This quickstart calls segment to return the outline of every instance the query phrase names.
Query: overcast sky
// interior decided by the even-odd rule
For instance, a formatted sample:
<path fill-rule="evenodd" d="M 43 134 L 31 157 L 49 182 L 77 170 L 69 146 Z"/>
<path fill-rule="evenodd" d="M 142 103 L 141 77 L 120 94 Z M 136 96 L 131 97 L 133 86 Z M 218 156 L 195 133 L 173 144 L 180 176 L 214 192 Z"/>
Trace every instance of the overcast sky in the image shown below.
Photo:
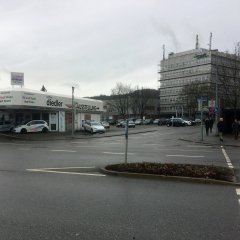
<path fill-rule="evenodd" d="M 129 0 L 20 0 L 0 0 L 0 88 L 10 87 L 10 72 L 24 72 L 25 78 L 25 87 L 34 90 L 39 90 L 43 84 L 49 92 L 71 95 L 71 86 L 76 86 L 76 95 L 84 97 L 102 94 L 109 95 L 117 82 L 142 87 L 155 88 L 159 87 L 158 65 L 162 57 L 162 44 L 166 45 L 166 53 L 189 50 L 195 47 L 196 34 L 199 34 L 200 47 L 208 48 L 210 31 L 214 34 L 212 46 L 222 51 L 234 51 L 234 46 L 240 39 L 240 30 L 239 26 L 240 18 L 240 0 L 234 0 Z"/>

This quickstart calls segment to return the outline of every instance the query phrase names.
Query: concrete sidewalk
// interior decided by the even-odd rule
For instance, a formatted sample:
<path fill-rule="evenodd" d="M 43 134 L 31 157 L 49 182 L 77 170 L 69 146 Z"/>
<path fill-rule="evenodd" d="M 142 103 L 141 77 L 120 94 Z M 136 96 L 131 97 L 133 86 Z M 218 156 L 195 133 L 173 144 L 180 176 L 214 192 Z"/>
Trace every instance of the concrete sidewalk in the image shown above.
<path fill-rule="evenodd" d="M 198 132 L 193 134 L 184 136 L 179 139 L 183 140 L 188 141 L 205 144 L 209 145 L 230 146 L 236 147 L 240 147 L 240 136 L 238 140 L 234 139 L 234 138 L 233 134 L 224 134 L 223 137 L 223 141 L 224 142 L 220 141 L 219 136 L 214 133 L 209 133 L 209 134 L 207 137 L 204 131 L 203 137 L 203 141 L 202 141 L 200 132 Z"/>

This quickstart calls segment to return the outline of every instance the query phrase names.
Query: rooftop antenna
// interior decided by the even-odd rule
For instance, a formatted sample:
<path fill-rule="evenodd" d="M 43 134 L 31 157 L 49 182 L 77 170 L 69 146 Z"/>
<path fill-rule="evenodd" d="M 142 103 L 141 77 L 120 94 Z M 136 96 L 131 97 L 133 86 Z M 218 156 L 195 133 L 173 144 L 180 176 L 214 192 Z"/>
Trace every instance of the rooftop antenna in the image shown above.
<path fill-rule="evenodd" d="M 210 32 L 210 36 L 209 47 L 209 51 L 211 51 L 212 43 L 212 32 Z"/>
<path fill-rule="evenodd" d="M 163 43 L 163 60 L 165 60 L 165 45 Z"/>
<path fill-rule="evenodd" d="M 199 49 L 199 44 L 198 33 L 196 36 L 196 47 L 194 48 Z"/>

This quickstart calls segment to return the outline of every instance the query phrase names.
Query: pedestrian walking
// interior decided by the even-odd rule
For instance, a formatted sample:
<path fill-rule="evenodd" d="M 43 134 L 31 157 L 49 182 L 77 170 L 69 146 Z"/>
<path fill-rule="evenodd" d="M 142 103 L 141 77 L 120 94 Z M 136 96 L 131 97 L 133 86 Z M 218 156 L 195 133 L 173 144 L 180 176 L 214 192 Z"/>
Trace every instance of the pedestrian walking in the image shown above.
<path fill-rule="evenodd" d="M 218 124 L 217 125 L 219 136 L 220 141 L 223 141 L 223 133 L 225 128 L 223 120 L 223 118 L 220 118 Z"/>
<path fill-rule="evenodd" d="M 212 133 L 213 126 L 214 122 L 214 119 L 211 117 L 209 121 L 210 129 L 210 133 Z"/>
<path fill-rule="evenodd" d="M 206 116 L 205 123 L 206 135 L 208 136 L 209 135 L 210 123 L 210 119 L 207 117 Z"/>
<path fill-rule="evenodd" d="M 234 137 L 237 141 L 238 138 L 240 127 L 239 123 L 236 118 L 232 124 L 232 128 L 234 135 Z"/>

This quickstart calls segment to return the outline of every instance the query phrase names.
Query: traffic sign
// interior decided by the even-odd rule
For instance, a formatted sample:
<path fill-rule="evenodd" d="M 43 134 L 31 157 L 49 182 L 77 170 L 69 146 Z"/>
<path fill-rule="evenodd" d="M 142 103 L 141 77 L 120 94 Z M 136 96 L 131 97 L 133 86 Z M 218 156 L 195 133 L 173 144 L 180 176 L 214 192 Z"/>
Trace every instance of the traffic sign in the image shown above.
<path fill-rule="evenodd" d="M 197 98 L 197 101 L 207 101 L 209 99 L 202 97 L 201 98 Z"/>

